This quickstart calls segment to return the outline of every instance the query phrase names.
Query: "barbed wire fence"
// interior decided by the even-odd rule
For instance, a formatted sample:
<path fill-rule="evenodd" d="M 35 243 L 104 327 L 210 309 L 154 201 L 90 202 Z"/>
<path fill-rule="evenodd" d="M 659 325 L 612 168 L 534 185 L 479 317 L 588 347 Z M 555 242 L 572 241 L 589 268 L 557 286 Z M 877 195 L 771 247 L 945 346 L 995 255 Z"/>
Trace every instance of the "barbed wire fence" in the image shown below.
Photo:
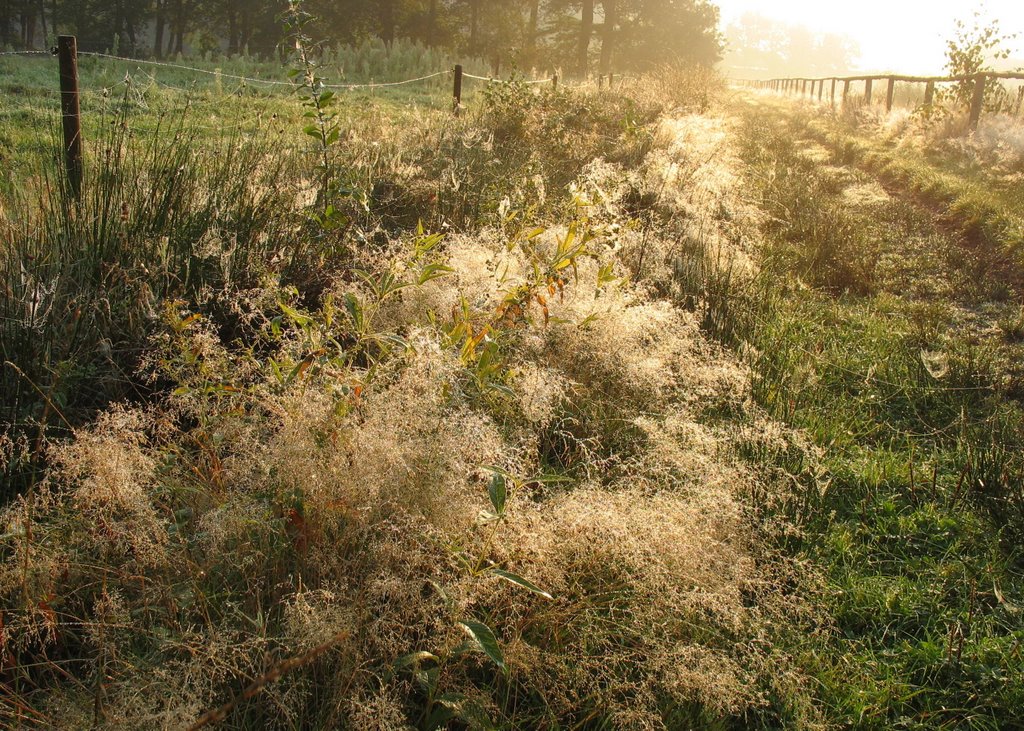
<path fill-rule="evenodd" d="M 106 86 L 101 90 L 81 88 L 78 64 L 79 58 L 89 58 L 133 65 L 148 78 L 149 86 L 187 93 L 197 91 L 198 87 L 181 87 L 158 80 L 155 73 L 147 73 L 142 69 L 168 69 L 193 74 L 193 83 L 207 77 L 220 81 L 236 82 L 239 86 L 219 99 L 202 101 L 188 100 L 187 110 L 201 106 L 215 109 L 228 99 L 240 95 L 248 88 L 295 90 L 301 86 L 300 82 L 227 72 L 221 69 L 211 69 L 170 61 L 131 58 L 109 53 L 78 51 L 75 36 L 60 36 L 58 46 L 51 51 L 33 50 L 0 52 L 0 57 L 40 58 L 58 56 L 61 84 L 59 90 L 37 89 L 40 93 L 60 96 L 65 161 L 71 189 L 78 192 L 81 188 L 82 148 L 81 99 L 111 100 L 116 85 Z M 373 81 L 357 83 L 325 83 L 320 87 L 326 91 L 385 90 L 422 84 L 452 76 L 452 111 L 458 116 L 463 108 L 463 79 L 487 83 L 517 83 L 532 87 L 548 85 L 557 90 L 560 82 L 558 74 L 536 79 L 522 78 L 512 75 L 507 79 L 464 72 L 461 63 L 453 67 L 414 77 L 392 81 Z M 606 77 L 610 89 L 616 78 L 610 74 L 598 76 L 595 80 L 570 85 L 579 88 L 595 85 L 600 90 L 604 89 Z M 132 99 L 146 109 L 146 89 L 136 89 Z M 126 72 L 124 83 L 131 89 L 132 77 Z M 620 83 L 627 77 L 619 76 Z"/>

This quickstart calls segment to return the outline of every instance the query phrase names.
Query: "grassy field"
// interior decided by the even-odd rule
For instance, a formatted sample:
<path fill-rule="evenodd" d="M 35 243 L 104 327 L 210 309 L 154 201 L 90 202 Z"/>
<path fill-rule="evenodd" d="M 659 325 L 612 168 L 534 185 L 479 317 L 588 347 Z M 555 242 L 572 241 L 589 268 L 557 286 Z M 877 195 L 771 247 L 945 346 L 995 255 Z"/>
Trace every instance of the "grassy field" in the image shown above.
<path fill-rule="evenodd" d="M 0 727 L 442 729 L 1018 728 L 1024 700 L 1024 496 L 1021 479 L 1024 320 L 1018 248 L 1021 160 L 1012 157 L 1013 126 L 962 139 L 906 119 L 843 115 L 731 91 L 707 71 L 666 69 L 611 91 L 504 83 L 470 88 L 462 116 L 452 116 L 447 76 L 419 87 L 302 95 L 173 70 L 84 58 L 87 170 L 82 201 L 71 200 L 58 166 L 51 59 L 0 59 L 0 153 L 9 172 L 0 195 L 0 372 L 4 503 L 0 546 Z M 369 48 L 332 55 L 322 70 L 330 81 L 396 80 L 450 66 L 414 48 L 392 64 Z M 284 69 L 241 60 L 187 63 L 242 76 L 287 79 Z"/>
<path fill-rule="evenodd" d="M 86 136 L 94 140 L 105 138 L 105 126 L 114 115 L 125 114 L 138 134 L 151 134 L 169 119 L 178 120 L 182 108 L 188 108 L 188 128 L 201 137 L 213 137 L 276 128 L 289 135 L 301 135 L 300 112 L 289 84 L 288 69 L 277 63 L 247 58 L 213 59 L 193 58 L 169 60 L 165 62 L 119 61 L 85 55 L 79 61 L 82 107 Z M 0 57 L 0 158 L 9 164 L 28 165 L 39 155 L 50 153 L 59 122 L 59 86 L 55 59 L 43 54 L 27 57 Z M 391 54 L 379 43 L 369 42 L 356 48 L 340 48 L 326 55 L 322 70 L 328 84 L 359 85 L 404 81 L 451 70 L 457 61 L 441 53 L 410 44 L 399 44 Z M 452 80 L 450 74 L 403 86 L 344 90 L 347 110 L 381 106 L 398 115 L 410 108 L 444 109 L 451 105 Z M 468 72 L 487 77 L 488 65 L 475 59 L 460 59 Z M 466 79 L 465 92 L 467 101 L 482 90 L 482 83 Z M 10 185 L 19 178 L 7 176 L 4 183 Z"/>

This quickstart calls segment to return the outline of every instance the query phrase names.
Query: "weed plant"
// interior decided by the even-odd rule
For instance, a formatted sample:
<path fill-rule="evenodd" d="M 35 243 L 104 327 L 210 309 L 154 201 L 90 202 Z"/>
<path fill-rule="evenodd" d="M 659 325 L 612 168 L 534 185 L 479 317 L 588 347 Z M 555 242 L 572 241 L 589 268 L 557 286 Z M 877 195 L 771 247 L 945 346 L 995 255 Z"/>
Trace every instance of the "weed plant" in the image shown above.
<path fill-rule="evenodd" d="M 490 87 L 462 118 L 419 110 L 416 125 L 390 119 L 379 107 L 336 118 L 317 84 L 318 71 L 308 74 L 303 113 L 313 113 L 307 144 L 271 130 L 215 144 L 191 138 L 187 118 L 164 137 L 133 136 L 123 118 L 115 119 L 108 154 L 92 155 L 84 200 L 72 202 L 53 167 L 43 167 L 28 201 L 5 207 L 5 329 L 10 388 L 20 393 L 3 448 L 31 462 L 0 520 L 3 723 L 11 726 L 200 727 L 217 722 L 228 728 L 444 728 L 816 726 L 819 715 L 779 637 L 819 627 L 798 567 L 762 548 L 739 501 L 739 484 L 759 493 L 760 478 L 740 462 L 738 436 L 721 419 L 727 410 L 753 426 L 767 422 L 745 397 L 745 370 L 702 336 L 697 315 L 651 292 L 671 289 L 664 224 L 684 226 L 683 215 L 656 216 L 644 201 L 669 201 L 655 123 L 659 109 L 706 106 L 714 86 L 694 83 L 697 99 L 665 98 L 639 84 L 633 100 L 575 91 L 536 91 L 516 82 Z M 696 163 L 674 149 L 676 170 Z"/>

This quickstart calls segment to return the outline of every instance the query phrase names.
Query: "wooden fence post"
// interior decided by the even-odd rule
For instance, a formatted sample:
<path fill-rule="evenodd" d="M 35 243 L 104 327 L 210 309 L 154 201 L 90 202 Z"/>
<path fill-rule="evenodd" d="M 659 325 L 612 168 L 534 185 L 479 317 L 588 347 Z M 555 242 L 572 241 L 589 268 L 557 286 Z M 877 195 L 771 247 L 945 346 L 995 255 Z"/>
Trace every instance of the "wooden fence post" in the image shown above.
<path fill-rule="evenodd" d="M 552 76 L 552 88 L 557 91 L 559 81 L 559 77 L 557 72 L 555 72 Z"/>
<path fill-rule="evenodd" d="M 849 94 L 851 81 L 845 79 L 844 84 L 842 99 L 842 103 L 845 108 L 846 104 L 847 106 Z"/>
<path fill-rule="evenodd" d="M 934 101 L 935 85 L 935 81 L 928 81 L 926 84 L 924 106 L 931 107 Z"/>
<path fill-rule="evenodd" d="M 969 121 L 971 129 L 977 129 L 983 109 L 985 96 L 986 76 L 983 72 L 974 76 L 974 87 L 972 100 L 971 104 Z"/>
<path fill-rule="evenodd" d="M 865 105 L 870 106 L 872 102 L 873 82 L 873 78 L 867 78 L 865 81 Z"/>
<path fill-rule="evenodd" d="M 59 36 L 58 41 L 59 73 L 60 79 L 62 119 L 66 172 L 72 194 L 77 199 L 81 194 L 83 172 L 82 149 L 81 118 L 77 58 L 77 41 L 75 36 Z"/>
<path fill-rule="evenodd" d="M 833 78 L 831 81 L 831 104 L 833 108 L 835 107 L 837 79 Z"/>
<path fill-rule="evenodd" d="M 1024 84 L 1018 89 L 1017 102 L 1016 107 L 1015 116 L 1020 116 L 1022 111 L 1022 105 L 1024 105 Z"/>
<path fill-rule="evenodd" d="M 891 76 L 888 80 L 886 103 L 886 111 L 891 112 L 893 107 L 895 87 L 895 78 Z"/>
<path fill-rule="evenodd" d="M 457 64 L 454 69 L 453 107 L 455 115 L 458 116 L 461 110 L 463 75 L 463 68 L 461 64 Z"/>
<path fill-rule="evenodd" d="M 818 99 L 819 103 L 821 102 L 823 97 L 824 83 L 824 79 L 819 81 L 818 94 Z"/>

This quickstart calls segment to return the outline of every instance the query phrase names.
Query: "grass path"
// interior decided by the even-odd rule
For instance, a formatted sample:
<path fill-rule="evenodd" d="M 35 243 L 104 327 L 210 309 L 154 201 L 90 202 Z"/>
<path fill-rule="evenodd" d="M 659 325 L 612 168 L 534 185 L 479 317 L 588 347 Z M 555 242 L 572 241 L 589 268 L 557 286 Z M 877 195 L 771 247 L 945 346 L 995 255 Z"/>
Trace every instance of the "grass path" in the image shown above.
<path fill-rule="evenodd" d="M 1019 293 L 1010 282 L 992 277 L 991 254 L 948 223 L 949 214 L 869 167 L 842 156 L 842 140 L 820 134 L 826 123 L 805 108 L 770 99 L 739 96 L 730 105 L 751 196 L 762 209 L 761 281 L 744 295 L 759 314 L 740 335 L 752 367 L 755 393 L 772 414 L 805 431 L 822 450 L 824 476 L 801 474 L 802 465 L 779 459 L 779 467 L 807 486 L 806 503 L 787 507 L 803 534 L 785 543 L 785 549 L 823 569 L 827 586 L 825 604 L 834 623 L 830 636 L 799 648 L 804 666 L 818 681 L 827 717 L 836 724 L 861 728 L 1011 728 L 1024 701 L 1021 648 L 1024 632 L 1018 608 L 1024 595 L 1021 547 L 1021 369 Z"/>

